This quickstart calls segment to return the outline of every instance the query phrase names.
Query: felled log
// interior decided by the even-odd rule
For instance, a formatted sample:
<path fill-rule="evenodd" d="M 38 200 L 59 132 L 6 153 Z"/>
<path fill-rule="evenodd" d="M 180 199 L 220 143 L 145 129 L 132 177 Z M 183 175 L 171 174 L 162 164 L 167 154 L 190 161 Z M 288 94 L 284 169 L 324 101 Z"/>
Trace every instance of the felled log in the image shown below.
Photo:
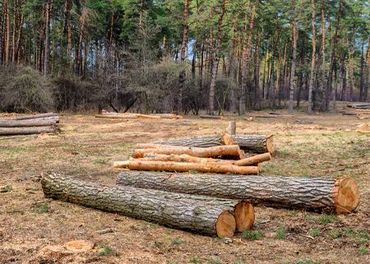
<path fill-rule="evenodd" d="M 256 155 L 236 161 L 233 162 L 234 165 L 243 166 L 257 165 L 258 164 L 267 161 L 271 160 L 271 155 L 268 151 L 267 153 Z"/>
<path fill-rule="evenodd" d="M 271 154 L 269 153 L 260 154 L 239 160 L 228 160 L 220 159 L 206 158 L 202 158 L 191 156 L 186 154 L 178 155 L 172 154 L 168 155 L 164 154 L 145 153 L 141 161 L 162 161 L 185 162 L 190 162 L 195 163 L 210 164 L 214 163 L 228 165 L 248 166 L 253 165 L 258 165 L 258 164 L 271 159 Z"/>
<path fill-rule="evenodd" d="M 256 204 L 260 204 L 280 208 L 290 208 L 320 211 L 335 212 L 339 214 L 352 212 L 356 209 L 359 203 L 359 191 L 356 182 L 351 178 L 343 178 L 335 180 L 322 178 L 314 178 L 266 176 L 253 176 L 245 177 L 238 175 L 228 175 L 227 177 L 219 174 L 164 173 L 132 171 L 122 171 L 117 178 L 117 184 L 124 185 L 183 193 L 206 195 L 217 197 L 246 200 Z"/>
<path fill-rule="evenodd" d="M 174 228 L 186 230 L 207 235 L 216 235 L 220 237 L 229 237 L 233 236 L 237 225 L 236 220 L 243 221 L 247 218 L 251 221 L 247 216 L 245 205 L 238 205 L 238 201 L 211 197 L 166 192 L 164 191 L 143 189 L 126 186 L 113 186 L 111 187 L 70 178 L 56 174 L 50 174 L 43 177 L 41 182 L 44 193 L 46 197 L 77 204 L 109 212 L 119 213 L 126 216 L 153 222 Z M 239 227 L 248 225 L 249 222 L 238 222 Z M 234 212 L 234 208 L 240 207 L 245 209 Z M 235 213 L 240 214 L 237 218 L 233 217 Z"/>
<path fill-rule="evenodd" d="M 227 165 L 233 165 L 234 160 L 215 159 L 211 158 L 201 158 L 192 156 L 185 154 L 178 155 L 174 154 L 167 155 L 165 154 L 145 153 L 143 158 L 140 159 L 140 161 L 163 161 L 184 162 L 200 163 L 204 164 L 211 163 L 215 163 Z"/>
<path fill-rule="evenodd" d="M 222 116 L 212 115 L 199 115 L 199 118 L 204 119 L 223 119 L 223 118 Z"/>
<path fill-rule="evenodd" d="M 235 141 L 240 147 L 243 150 L 258 153 L 264 153 L 269 152 L 272 154 L 274 153 L 273 140 L 273 136 L 271 135 L 268 136 L 264 135 L 255 135 L 242 134 L 238 135 L 232 136 Z M 168 140 L 153 142 L 157 144 L 162 144 L 178 146 L 197 147 L 203 147 L 201 148 L 223 145 L 223 136 L 213 135 L 215 136 L 204 136 L 188 138 L 170 139 Z"/>
<path fill-rule="evenodd" d="M 241 155 L 240 149 L 238 145 L 233 145 L 217 146 L 205 148 L 190 147 L 176 146 L 167 145 L 151 144 L 137 144 L 137 149 L 135 149 L 133 156 L 135 158 L 143 158 L 145 154 L 149 153 L 162 154 L 179 154 L 177 155 L 185 154 L 197 157 L 204 157 L 209 158 L 207 157 L 230 156 L 239 159 Z"/>
<path fill-rule="evenodd" d="M 352 104 L 347 104 L 347 107 L 358 109 L 370 109 L 370 103 L 350 103 Z"/>
<path fill-rule="evenodd" d="M 115 168 L 127 168 L 131 170 L 154 171 L 182 172 L 195 171 L 206 173 L 211 173 L 234 174 L 240 174 L 245 175 L 258 174 L 259 170 L 258 166 L 238 166 L 230 164 L 214 163 L 205 163 L 177 162 L 150 161 L 144 160 L 132 160 L 121 162 L 116 162 L 114 165 Z"/>
<path fill-rule="evenodd" d="M 20 120 L 35 119 L 39 118 L 54 117 L 58 117 L 58 114 L 54 113 L 41 113 L 43 114 L 38 114 L 30 115 L 20 116 L 14 119 L 16 120 Z"/>
<path fill-rule="evenodd" d="M 34 119 L 14 120 L 0 120 L 0 127 L 32 127 L 49 126 L 54 125 L 57 123 L 57 119 L 53 118 L 36 118 L 38 119 Z"/>
<path fill-rule="evenodd" d="M 0 135 L 25 135 L 34 134 L 47 133 L 51 133 L 56 132 L 56 127 L 52 126 L 41 126 L 37 127 L 0 127 Z"/>

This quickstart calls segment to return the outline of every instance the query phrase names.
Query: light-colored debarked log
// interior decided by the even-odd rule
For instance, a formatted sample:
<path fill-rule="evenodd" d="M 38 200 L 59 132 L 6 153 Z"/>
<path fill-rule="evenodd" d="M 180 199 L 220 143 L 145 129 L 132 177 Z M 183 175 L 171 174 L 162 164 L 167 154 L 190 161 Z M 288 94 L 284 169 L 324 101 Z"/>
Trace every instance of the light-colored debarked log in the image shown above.
<path fill-rule="evenodd" d="M 241 153 L 240 149 L 238 145 L 231 145 L 217 146 L 205 148 L 190 147 L 176 146 L 167 145 L 151 144 L 137 144 L 137 149 L 134 150 L 133 157 L 136 158 L 143 158 L 145 154 L 151 153 L 160 154 L 168 154 L 166 155 L 175 154 L 180 155 L 185 154 L 196 157 L 201 157 L 208 158 L 224 156 L 233 157 L 236 159 L 240 159 Z"/>
<path fill-rule="evenodd" d="M 223 144 L 226 145 L 237 145 L 234 139 L 231 135 L 232 134 L 225 133 L 222 138 Z"/>
<path fill-rule="evenodd" d="M 247 166 L 256 165 L 263 162 L 271 160 L 271 155 L 268 151 L 267 153 L 261 154 L 256 155 L 233 162 L 234 165 L 241 166 Z"/>
<path fill-rule="evenodd" d="M 41 126 L 37 127 L 0 127 L 0 135 L 24 135 L 35 134 L 48 133 L 52 133 L 57 131 L 57 128 L 54 126 Z"/>
<path fill-rule="evenodd" d="M 269 153 L 260 154 L 239 160 L 236 161 L 234 160 L 215 159 L 211 158 L 201 158 L 192 156 L 185 154 L 180 155 L 170 154 L 168 155 L 164 154 L 146 153 L 139 161 L 161 161 L 184 162 L 200 163 L 204 164 L 215 163 L 219 164 L 228 165 L 247 166 L 258 165 L 258 164 L 271 159 L 271 154 Z M 119 164 L 119 162 L 116 163 Z"/>
<path fill-rule="evenodd" d="M 249 152 L 262 153 L 270 152 L 272 155 L 274 152 L 273 139 L 273 135 L 258 135 L 240 134 L 238 135 L 232 136 L 236 144 L 240 146 L 241 149 Z M 197 137 L 187 138 L 172 139 L 154 142 L 156 144 L 162 144 L 178 146 L 197 147 L 201 147 L 201 148 L 217 146 L 224 144 L 223 139 L 223 135 L 220 136 L 214 135 L 212 136 L 201 136 Z"/>
<path fill-rule="evenodd" d="M 227 165 L 218 163 L 200 163 L 182 162 L 160 161 L 150 161 L 144 160 L 137 159 L 133 160 L 113 163 L 115 168 L 124 168 L 132 170 L 147 171 L 156 171 L 179 172 L 184 172 L 195 171 L 205 173 L 212 173 L 231 174 L 252 175 L 256 175 L 260 172 L 258 166 L 239 166 L 228 164 Z"/>
<path fill-rule="evenodd" d="M 321 178 L 288 177 L 268 176 L 252 176 L 246 177 L 238 175 L 232 175 L 208 174 L 174 173 L 135 171 L 123 171 L 118 175 L 117 183 L 123 185 L 127 185 L 144 188 L 158 189 L 169 191 L 184 193 L 195 194 L 234 199 L 246 200 L 256 204 L 260 204 L 280 208 L 303 209 L 308 210 L 334 212 L 340 214 L 353 212 L 357 208 L 360 198 L 359 190 L 355 181 L 351 178 L 342 178 L 337 180 Z"/>
<path fill-rule="evenodd" d="M 17 117 L 17 118 L 14 119 L 16 120 L 21 120 L 34 119 L 50 117 L 58 117 L 58 114 L 54 113 L 42 113 L 42 114 L 26 115 Z"/>
<path fill-rule="evenodd" d="M 231 237 L 233 236 L 237 226 L 242 230 L 250 226 L 254 219 L 254 212 L 253 215 L 253 220 L 245 217 L 252 212 L 246 213 L 245 209 L 239 210 L 249 206 L 244 204 L 238 205 L 239 201 L 203 196 L 174 193 L 156 190 L 143 189 L 127 186 L 104 186 L 99 184 L 82 181 L 53 173 L 43 177 L 41 182 L 44 193 L 46 197 L 77 204 L 109 212 L 119 213 L 126 216 L 153 222 L 174 228 L 186 230 L 207 235 L 216 235 L 220 237 Z M 243 221 L 237 223 L 234 214 L 234 208 L 238 208 L 237 215 L 238 221 Z"/>
<path fill-rule="evenodd" d="M 47 126 L 56 125 L 56 124 L 58 120 L 57 118 L 37 118 L 39 119 L 35 119 L 15 120 L 0 120 L 0 127 L 34 127 Z"/>

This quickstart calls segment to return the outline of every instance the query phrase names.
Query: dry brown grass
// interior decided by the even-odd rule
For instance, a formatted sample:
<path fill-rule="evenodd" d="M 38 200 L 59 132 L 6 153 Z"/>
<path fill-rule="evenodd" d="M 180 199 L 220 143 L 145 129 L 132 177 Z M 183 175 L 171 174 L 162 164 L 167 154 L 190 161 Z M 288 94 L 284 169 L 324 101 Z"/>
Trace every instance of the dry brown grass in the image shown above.
<path fill-rule="evenodd" d="M 125 121 L 101 119 L 80 115 L 65 115 L 61 120 L 63 133 L 56 135 L 0 137 L 0 186 L 10 185 L 12 190 L 0 194 L 0 263 L 368 263 L 369 254 L 366 250 L 369 246 L 370 188 L 369 184 L 370 168 L 370 136 L 356 133 L 356 126 L 362 122 L 353 117 L 330 114 L 309 116 L 298 114 L 296 116 L 270 119 L 237 120 L 238 133 L 275 133 L 275 143 L 278 150 L 276 157 L 270 162 L 263 165 L 264 174 L 335 177 L 350 175 L 358 181 L 362 197 L 358 212 L 350 215 L 336 217 L 305 212 L 256 207 L 256 229 L 264 235 L 259 240 L 249 240 L 239 235 L 229 245 L 222 240 L 170 229 L 146 222 L 44 198 L 39 181 L 41 176 L 49 171 L 60 171 L 79 178 L 113 184 L 117 173 L 110 167 L 113 161 L 128 158 L 135 143 L 142 143 L 161 138 L 218 133 L 226 128 L 228 120 L 202 120 L 191 118 L 179 120 L 131 120 Z M 69 241 L 78 239 L 88 240 L 95 243 L 95 249 L 84 253 L 75 254 L 51 249 L 45 246 L 59 246 Z M 276 239 L 277 229 L 285 231 L 285 240 Z M 108 228 L 114 231 L 102 235 L 99 231 Z M 312 230 L 319 235 L 312 236 Z"/>

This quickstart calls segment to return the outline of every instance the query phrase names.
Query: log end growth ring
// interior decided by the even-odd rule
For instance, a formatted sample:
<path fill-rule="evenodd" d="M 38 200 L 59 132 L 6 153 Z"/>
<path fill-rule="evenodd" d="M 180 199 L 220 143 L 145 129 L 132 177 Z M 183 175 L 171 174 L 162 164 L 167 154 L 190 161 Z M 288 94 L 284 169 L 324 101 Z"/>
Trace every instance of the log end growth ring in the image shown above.
<path fill-rule="evenodd" d="M 229 238 L 233 237 L 236 229 L 236 221 L 234 215 L 228 211 L 223 211 L 219 216 L 216 222 L 216 228 L 217 236 L 221 238 L 227 237 Z"/>
<path fill-rule="evenodd" d="M 356 209 L 359 204 L 360 196 L 358 187 L 355 181 L 351 178 L 340 178 L 342 179 L 338 179 L 335 183 L 334 190 L 334 199 L 335 209 L 337 214 L 344 214 L 349 213 Z"/>
<path fill-rule="evenodd" d="M 236 230 L 239 232 L 243 232 L 243 231 L 251 229 L 254 223 L 255 218 L 254 209 L 253 205 L 251 203 L 244 201 L 242 201 L 235 206 L 235 212 L 234 210 L 235 215 L 236 225 Z"/>

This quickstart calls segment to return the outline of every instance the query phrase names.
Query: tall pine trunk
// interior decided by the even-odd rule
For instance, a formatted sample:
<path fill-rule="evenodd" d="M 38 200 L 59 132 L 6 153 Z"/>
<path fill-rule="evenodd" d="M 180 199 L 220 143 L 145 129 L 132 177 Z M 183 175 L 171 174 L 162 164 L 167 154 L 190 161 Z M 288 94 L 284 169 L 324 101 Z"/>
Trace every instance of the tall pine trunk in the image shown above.
<path fill-rule="evenodd" d="M 310 77 L 309 82 L 308 101 L 308 113 L 312 113 L 313 106 L 312 97 L 314 81 L 315 73 L 316 52 L 316 36 L 315 21 L 316 15 L 315 0 L 311 0 L 312 16 L 311 16 L 312 36 L 312 51 L 311 62 Z"/>
<path fill-rule="evenodd" d="M 215 47 L 213 51 L 213 61 L 214 59 L 211 69 L 211 78 L 209 94 L 209 114 L 213 115 L 215 110 L 214 108 L 215 100 L 215 90 L 218 66 L 220 55 L 220 49 L 221 47 L 222 35 L 223 19 L 225 14 L 226 4 L 226 0 L 222 0 L 221 12 L 220 16 L 218 20 L 218 27 L 216 39 L 216 43 Z"/>
<path fill-rule="evenodd" d="M 186 75 L 185 62 L 186 58 L 188 41 L 189 27 L 188 23 L 189 13 L 189 8 L 190 0 L 184 0 L 183 22 L 183 27 L 182 42 L 180 52 L 180 60 L 183 65 L 182 64 L 183 69 L 180 71 L 179 76 L 179 90 L 176 108 L 177 108 L 177 112 L 180 113 L 183 111 L 183 104 L 182 106 L 184 88 L 186 80 Z"/>
<path fill-rule="evenodd" d="M 293 110 L 294 90 L 296 85 L 296 75 L 295 77 L 296 63 L 297 43 L 298 34 L 297 29 L 297 22 L 295 0 L 292 0 L 293 11 L 292 32 L 292 53 L 291 72 L 290 77 L 291 79 L 289 91 L 289 112 L 292 114 Z"/>

